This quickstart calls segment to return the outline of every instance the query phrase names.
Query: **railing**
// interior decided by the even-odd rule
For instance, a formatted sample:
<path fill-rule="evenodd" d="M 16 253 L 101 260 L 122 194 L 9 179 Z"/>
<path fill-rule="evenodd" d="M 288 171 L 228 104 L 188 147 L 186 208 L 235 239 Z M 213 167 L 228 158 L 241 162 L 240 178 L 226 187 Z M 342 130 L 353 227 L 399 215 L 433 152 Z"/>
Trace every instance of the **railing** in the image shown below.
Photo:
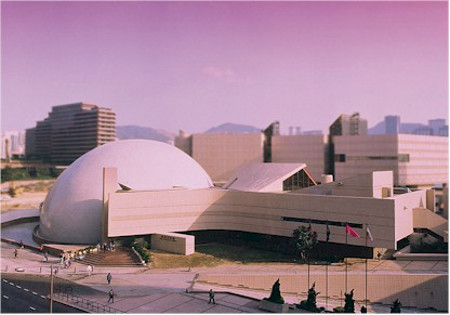
<path fill-rule="evenodd" d="M 65 301 L 71 305 L 75 305 L 82 309 L 94 312 L 95 313 L 126 313 L 107 305 L 86 299 L 79 296 L 73 294 L 72 286 L 61 286 L 54 289 L 54 297 L 63 302 Z"/>

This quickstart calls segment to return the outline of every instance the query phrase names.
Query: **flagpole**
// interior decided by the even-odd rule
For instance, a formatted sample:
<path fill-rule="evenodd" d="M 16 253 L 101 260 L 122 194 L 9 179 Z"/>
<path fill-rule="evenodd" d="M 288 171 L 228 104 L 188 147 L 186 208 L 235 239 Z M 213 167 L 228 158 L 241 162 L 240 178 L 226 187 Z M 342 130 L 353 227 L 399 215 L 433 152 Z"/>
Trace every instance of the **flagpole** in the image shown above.
<path fill-rule="evenodd" d="M 347 257 L 345 257 L 345 293 L 347 293 L 347 274 L 348 270 L 346 269 L 348 269 L 347 262 Z M 347 250 L 348 240 L 347 233 L 348 235 L 347 231 L 347 227 L 348 223 L 346 223 L 346 228 L 345 237 L 346 249 L 344 250 Z"/>
<path fill-rule="evenodd" d="M 328 222 L 327 220 L 326 233 L 326 259 L 327 257 L 326 266 L 326 310 L 328 307 L 328 266 L 329 264 L 328 259 L 330 258 L 329 253 L 329 245 L 328 247 L 330 232 Z"/>
<path fill-rule="evenodd" d="M 309 255 L 308 253 L 307 260 L 307 272 L 308 276 L 307 277 L 308 283 L 307 287 L 308 285 L 307 291 L 309 290 L 310 286 L 310 268 L 309 259 Z"/>
<path fill-rule="evenodd" d="M 368 260 L 366 256 L 365 263 L 365 306 L 367 310 L 368 298 Z M 368 225 L 366 222 L 366 230 L 365 245 L 367 251 L 368 239 L 367 241 L 368 235 Z"/>
<path fill-rule="evenodd" d="M 327 257 L 326 265 L 326 310 L 328 307 L 328 259 L 329 257 Z M 328 256 L 328 240 L 326 243 L 326 250 L 327 256 Z"/>

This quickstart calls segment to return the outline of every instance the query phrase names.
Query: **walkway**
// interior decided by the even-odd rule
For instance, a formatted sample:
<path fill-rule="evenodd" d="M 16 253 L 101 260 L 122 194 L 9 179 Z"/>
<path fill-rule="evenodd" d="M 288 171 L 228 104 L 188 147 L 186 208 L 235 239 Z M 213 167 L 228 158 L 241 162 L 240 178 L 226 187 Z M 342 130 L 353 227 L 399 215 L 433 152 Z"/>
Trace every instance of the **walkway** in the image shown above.
<path fill-rule="evenodd" d="M 199 275 L 219 275 L 228 274 L 233 275 L 240 274 L 245 275 L 254 274 L 271 276 L 281 274 L 306 274 L 307 270 L 305 265 L 283 264 L 263 264 L 249 265 L 235 264 L 223 265 L 211 268 L 193 268 L 189 270 L 185 268 L 169 269 L 153 269 L 138 267 L 95 267 L 93 275 L 89 276 L 85 265 L 75 263 L 68 269 L 60 269 L 57 276 L 91 288 L 103 293 L 105 295 L 83 296 L 97 302 L 107 303 L 107 293 L 112 286 L 117 295 L 114 307 L 127 312 L 139 313 L 158 312 L 180 313 L 224 312 L 228 313 L 245 312 L 260 312 L 254 299 L 260 299 L 268 296 L 270 292 L 261 290 L 254 290 L 210 285 L 196 282 Z M 14 272 L 19 267 L 25 273 L 41 274 L 43 276 L 49 275 L 51 263 L 57 264 L 60 260 L 52 256 L 49 262 L 45 262 L 42 254 L 26 249 L 19 249 L 19 259 L 14 259 L 13 251 L 17 246 L 2 242 L 1 261 L 1 272 Z M 371 261 L 369 265 L 371 271 L 375 274 L 391 273 L 416 274 L 422 273 L 433 274 L 447 274 L 448 262 L 437 262 L 423 261 L 419 262 Z M 211 288 L 218 292 L 225 291 L 233 294 L 216 293 L 217 305 L 207 304 L 208 296 L 207 291 Z M 370 312 L 389 312 L 389 306 L 385 305 L 372 304 L 368 306 Z M 362 273 L 365 265 L 360 261 L 349 266 L 349 271 L 353 273 Z M 288 303 L 298 303 L 300 298 L 296 295 L 282 294 Z M 322 266 L 311 266 L 311 274 L 320 274 Z M 340 305 L 342 301 L 328 300 L 328 308 Z M 111 285 L 107 285 L 106 276 L 109 271 L 113 276 Z M 344 266 L 338 264 L 333 272 L 342 273 Z M 424 310 L 403 308 L 405 312 L 424 312 Z M 325 307 L 325 300 L 319 298 L 318 304 Z M 186 293 L 186 289 L 190 292 L 203 292 L 201 293 Z"/>

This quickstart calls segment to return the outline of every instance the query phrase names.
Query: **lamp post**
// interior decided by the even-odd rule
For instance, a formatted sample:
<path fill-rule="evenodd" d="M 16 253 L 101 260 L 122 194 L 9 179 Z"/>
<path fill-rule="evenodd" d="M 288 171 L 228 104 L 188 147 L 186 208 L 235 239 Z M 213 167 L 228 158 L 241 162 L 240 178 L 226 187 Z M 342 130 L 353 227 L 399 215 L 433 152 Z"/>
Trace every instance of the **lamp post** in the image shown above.
<path fill-rule="evenodd" d="M 53 264 L 51 265 L 51 269 L 50 286 L 50 313 L 52 313 L 53 305 L 53 291 L 54 283 L 54 279 Z"/>

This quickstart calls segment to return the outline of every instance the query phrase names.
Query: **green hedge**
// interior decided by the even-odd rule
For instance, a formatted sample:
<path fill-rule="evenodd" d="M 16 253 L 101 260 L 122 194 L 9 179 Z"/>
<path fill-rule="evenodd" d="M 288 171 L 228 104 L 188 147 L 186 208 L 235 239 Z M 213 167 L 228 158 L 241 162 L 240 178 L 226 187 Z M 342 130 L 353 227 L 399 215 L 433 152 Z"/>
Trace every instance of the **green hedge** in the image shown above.
<path fill-rule="evenodd" d="M 141 243 L 133 243 L 132 247 L 140 254 L 143 260 L 147 263 L 150 261 L 150 258 L 146 250 L 142 245 Z"/>
<path fill-rule="evenodd" d="M 58 169 L 50 167 L 34 168 L 11 168 L 7 167 L 1 170 L 1 178 L 2 182 L 14 180 L 18 180 L 41 179 L 53 179 L 58 177 L 62 173 L 63 169 Z"/>

